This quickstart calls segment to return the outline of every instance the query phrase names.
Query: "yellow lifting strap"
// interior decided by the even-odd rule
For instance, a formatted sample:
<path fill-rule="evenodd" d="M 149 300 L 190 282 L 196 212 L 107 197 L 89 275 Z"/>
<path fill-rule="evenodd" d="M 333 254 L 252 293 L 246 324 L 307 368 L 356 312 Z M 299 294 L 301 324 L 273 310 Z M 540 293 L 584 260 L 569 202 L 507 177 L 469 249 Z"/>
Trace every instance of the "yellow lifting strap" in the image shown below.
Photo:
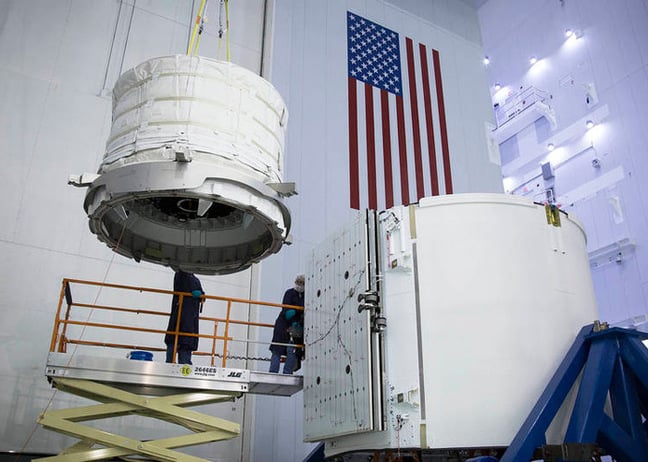
<path fill-rule="evenodd" d="M 206 3 L 207 0 L 202 0 L 199 9 L 191 36 L 189 46 L 187 51 L 187 55 L 193 55 L 197 53 L 197 46 L 196 37 L 203 21 L 203 16 Z M 194 45 L 196 45 L 196 49 L 194 49 Z"/>

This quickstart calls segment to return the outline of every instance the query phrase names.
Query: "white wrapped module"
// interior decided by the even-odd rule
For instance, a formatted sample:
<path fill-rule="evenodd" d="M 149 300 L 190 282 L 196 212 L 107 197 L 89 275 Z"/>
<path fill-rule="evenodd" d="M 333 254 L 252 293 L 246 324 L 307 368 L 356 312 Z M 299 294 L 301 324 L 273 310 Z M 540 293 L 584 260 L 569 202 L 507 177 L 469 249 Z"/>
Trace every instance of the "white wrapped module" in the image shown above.
<path fill-rule="evenodd" d="M 293 192 L 293 186 L 282 183 L 283 155 L 287 110 L 280 96 L 270 83 L 251 72 L 236 65 L 201 57 L 179 55 L 148 60 L 120 76 L 113 91 L 113 122 L 99 176 L 90 185 L 85 202 L 92 232 L 116 251 L 129 257 L 200 273 L 223 274 L 238 271 L 280 249 L 290 229 L 290 216 L 281 199 Z"/>

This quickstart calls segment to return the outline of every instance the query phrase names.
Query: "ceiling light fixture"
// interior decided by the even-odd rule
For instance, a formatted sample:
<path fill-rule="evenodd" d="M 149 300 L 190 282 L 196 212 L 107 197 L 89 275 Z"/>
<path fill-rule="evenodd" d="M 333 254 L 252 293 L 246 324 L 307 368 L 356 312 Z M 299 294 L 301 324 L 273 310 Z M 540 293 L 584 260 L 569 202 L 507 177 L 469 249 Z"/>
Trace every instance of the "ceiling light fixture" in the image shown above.
<path fill-rule="evenodd" d="M 490 64 L 490 60 L 488 56 L 485 56 L 483 59 L 483 63 L 484 65 L 488 65 Z"/>
<path fill-rule="evenodd" d="M 595 123 L 591 120 L 587 120 L 586 122 L 586 126 L 588 130 L 594 127 L 595 125 Z"/>
<path fill-rule="evenodd" d="M 553 151 L 555 149 L 555 145 L 552 143 L 548 143 L 547 147 L 549 151 Z"/>
<path fill-rule="evenodd" d="M 570 38 L 574 33 L 572 29 L 566 29 L 565 32 L 565 36 L 566 38 Z"/>
<path fill-rule="evenodd" d="M 537 59 L 535 56 L 532 56 L 529 60 L 530 64 L 532 65 L 536 64 L 538 60 Z"/>
<path fill-rule="evenodd" d="M 496 83 L 494 87 L 496 91 L 498 91 L 502 88 L 501 87 L 500 83 Z"/>

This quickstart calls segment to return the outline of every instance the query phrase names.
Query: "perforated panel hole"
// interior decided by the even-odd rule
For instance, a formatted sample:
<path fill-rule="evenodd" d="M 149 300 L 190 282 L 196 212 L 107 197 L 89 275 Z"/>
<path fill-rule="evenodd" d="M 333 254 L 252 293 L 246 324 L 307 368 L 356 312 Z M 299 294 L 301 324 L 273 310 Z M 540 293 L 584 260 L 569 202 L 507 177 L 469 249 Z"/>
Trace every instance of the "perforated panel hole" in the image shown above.
<path fill-rule="evenodd" d="M 347 365 L 345 369 L 346 373 L 349 374 L 351 370 L 351 369 L 350 365 Z"/>
<path fill-rule="evenodd" d="M 321 291 L 319 288 L 316 293 L 316 296 L 319 297 L 321 296 Z"/>
<path fill-rule="evenodd" d="M 350 272 L 346 271 L 345 270 L 344 277 L 345 280 L 349 278 L 349 273 Z"/>
<path fill-rule="evenodd" d="M 319 385 L 321 381 L 321 379 L 319 375 L 316 379 L 316 383 Z"/>

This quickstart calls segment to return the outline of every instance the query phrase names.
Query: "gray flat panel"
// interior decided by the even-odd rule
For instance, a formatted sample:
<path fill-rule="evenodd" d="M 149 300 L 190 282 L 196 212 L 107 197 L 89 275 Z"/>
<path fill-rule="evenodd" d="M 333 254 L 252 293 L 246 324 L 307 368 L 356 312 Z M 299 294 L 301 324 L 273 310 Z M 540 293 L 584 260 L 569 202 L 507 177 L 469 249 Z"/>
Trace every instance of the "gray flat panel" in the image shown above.
<path fill-rule="evenodd" d="M 48 378 L 55 381 L 58 377 L 83 379 L 112 384 L 121 388 L 137 391 L 141 394 L 162 395 L 184 391 L 198 391 L 202 390 L 219 391 L 236 395 L 247 393 L 289 396 L 302 389 L 302 376 L 262 373 L 241 369 L 191 365 L 170 364 L 157 362 L 76 355 L 61 353 L 49 353 L 46 370 Z"/>
<path fill-rule="evenodd" d="M 359 215 L 353 224 L 330 238 L 313 251 L 307 272 L 306 293 L 305 342 L 308 367 L 305 367 L 304 386 L 305 416 L 304 439 L 310 441 L 373 430 L 369 313 L 365 311 L 358 313 L 357 295 L 367 289 L 367 256 L 365 218 Z"/>

